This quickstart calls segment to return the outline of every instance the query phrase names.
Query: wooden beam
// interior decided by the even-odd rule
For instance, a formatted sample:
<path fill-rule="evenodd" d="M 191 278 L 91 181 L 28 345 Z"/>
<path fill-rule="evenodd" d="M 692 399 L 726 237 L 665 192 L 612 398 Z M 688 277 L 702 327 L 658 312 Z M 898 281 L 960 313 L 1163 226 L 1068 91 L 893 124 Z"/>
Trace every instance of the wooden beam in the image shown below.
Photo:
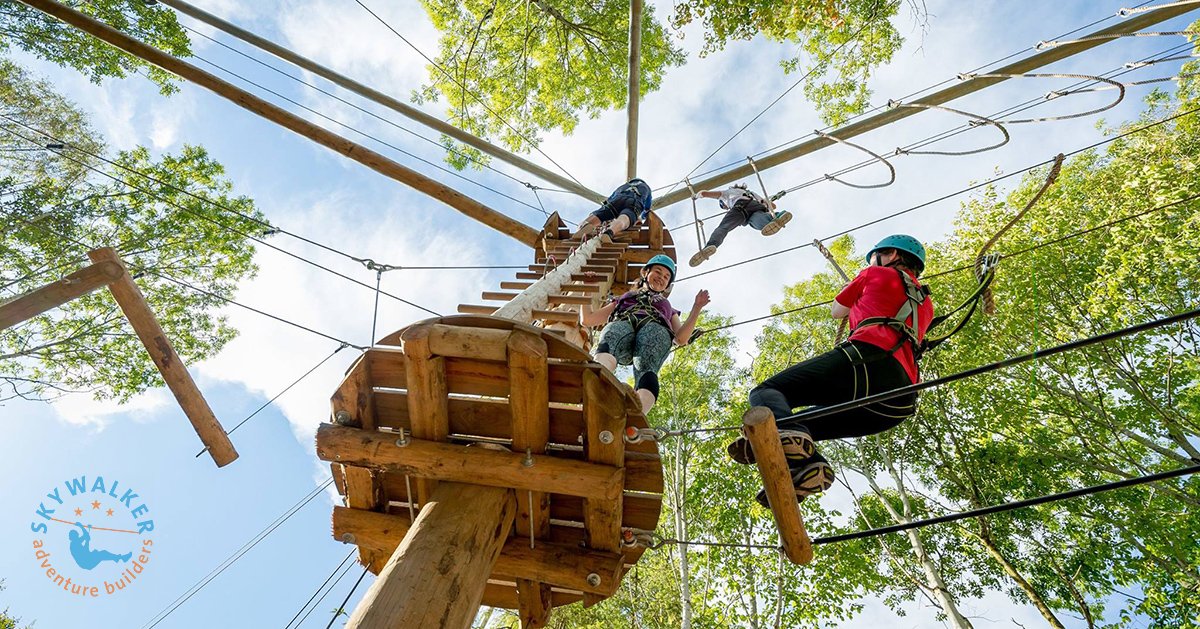
<path fill-rule="evenodd" d="M 799 512 L 799 507 L 773 415 L 767 407 L 752 407 L 743 415 L 743 433 L 749 441 L 755 455 L 758 468 L 763 479 L 767 496 L 778 527 L 785 554 L 794 563 L 803 565 L 811 562 L 813 555 L 812 545 Z"/>
<path fill-rule="evenodd" d="M 238 455 L 227 434 L 219 422 L 183 364 L 137 286 L 133 281 L 123 263 L 112 248 L 101 248 L 87 252 L 93 263 L 113 262 L 122 270 L 120 277 L 109 284 L 111 293 L 156 366 L 175 398 L 218 467 L 226 465 L 237 459 Z"/>
<path fill-rule="evenodd" d="M 343 472 L 346 502 L 350 509 L 374 511 L 379 510 L 381 506 L 386 506 L 382 501 L 382 485 L 379 479 L 379 473 L 374 470 L 355 466 L 340 466 Z M 390 557 L 391 552 L 381 553 L 368 548 L 359 548 L 359 560 L 363 565 L 368 566 L 381 557 Z"/>
<path fill-rule="evenodd" d="M 532 465 L 525 465 L 526 455 L 410 438 L 407 446 L 396 445 L 397 435 L 379 432 L 371 433 L 324 423 L 317 430 L 317 454 L 322 460 L 374 468 L 392 472 L 439 480 L 476 483 L 489 486 L 556 493 L 583 497 L 612 499 L 620 493 L 624 478 L 623 468 L 571 460 L 548 455 L 531 455 Z"/>
<path fill-rule="evenodd" d="M 511 530 L 515 509 L 512 490 L 455 483 L 443 483 L 433 493 L 415 522 L 353 613 L 345 626 L 354 629 L 440 627 L 446 629 L 469 629 L 481 602 L 488 577 Z"/>
<path fill-rule="evenodd" d="M 0 304 L 0 330 L 3 330 L 107 285 L 121 277 L 125 270 L 119 265 L 110 260 L 85 267 L 56 281 L 16 297 Z"/>
<path fill-rule="evenodd" d="M 517 579 L 518 601 L 518 615 L 520 619 L 522 629 L 540 629 L 547 625 L 552 605 L 551 586 L 526 579 Z"/>
<path fill-rule="evenodd" d="M 331 413 L 333 422 L 340 425 L 357 427 L 366 430 L 374 430 L 376 426 L 376 418 L 368 357 L 364 355 L 359 357 L 331 398 Z"/>
<path fill-rule="evenodd" d="M 507 357 L 509 338 L 513 332 L 506 329 L 492 329 L 457 325 L 433 324 L 427 328 L 427 340 L 429 351 L 434 355 L 488 360 L 505 361 Z"/>
<path fill-rule="evenodd" d="M 1133 33 L 1153 25 L 1194 10 L 1196 5 L 1178 4 L 1130 16 L 1109 27 L 1088 34 L 1080 34 L 1076 42 L 1053 47 L 1000 68 L 988 71 L 989 74 L 1024 74 L 1111 41 L 1107 36 Z M 843 141 L 926 110 L 918 107 L 893 107 L 875 115 L 863 118 L 852 124 L 834 130 L 830 133 Z M 939 105 L 984 89 L 1009 79 L 997 77 L 993 78 L 971 78 L 914 101 L 913 105 Z M 824 136 L 818 136 L 812 139 L 755 159 L 756 168 L 761 171 L 836 144 L 836 141 Z M 754 169 L 747 163 L 702 180 L 691 182 L 695 190 L 714 190 L 754 175 Z M 689 198 L 690 192 L 686 187 L 655 199 L 654 208 L 661 208 Z"/>
<path fill-rule="evenodd" d="M 432 355 L 430 339 L 432 330 L 430 325 L 415 325 L 406 329 L 401 336 L 406 362 L 406 381 L 408 392 L 409 415 L 414 439 L 430 441 L 444 441 L 449 433 L 449 428 L 445 358 Z M 415 481 L 419 504 L 425 504 L 433 490 L 433 482 L 422 478 Z"/>
<path fill-rule="evenodd" d="M 642 20 L 643 5 L 642 0 L 630 0 L 630 16 L 628 42 L 628 54 L 627 125 L 627 180 L 636 177 L 637 171 L 638 131 L 640 91 L 640 63 Z"/>
<path fill-rule="evenodd" d="M 548 350 L 546 342 L 539 336 L 525 331 L 514 331 L 508 340 L 508 364 L 510 387 L 510 405 L 512 421 L 512 450 L 517 453 L 544 454 L 549 437 L 549 397 Z M 549 531 L 549 495 L 539 491 L 530 491 L 517 494 L 517 516 L 515 525 L 516 535 L 525 541 L 544 536 Z"/>
<path fill-rule="evenodd" d="M 245 91 L 197 67 L 132 38 L 126 34 L 54 0 L 20 0 L 26 4 L 94 36 L 117 48 L 207 89 L 254 113 L 316 142 L 433 198 L 488 226 L 529 246 L 535 246 L 539 232 L 439 182 L 401 165 L 379 153 L 344 138 Z"/>
<path fill-rule="evenodd" d="M 506 541 L 491 573 L 495 577 L 510 579 L 527 579 L 558 587 L 606 596 L 616 593 L 623 563 L 622 554 L 590 550 L 575 544 L 539 540 L 534 549 L 530 549 L 527 541 L 514 536 Z M 346 533 L 352 535 L 356 544 L 378 554 L 391 556 L 409 531 L 410 523 L 407 514 L 387 514 L 336 506 L 333 511 L 332 524 L 333 538 L 341 540 Z M 588 574 L 596 574 L 600 579 L 596 586 L 587 581 Z"/>

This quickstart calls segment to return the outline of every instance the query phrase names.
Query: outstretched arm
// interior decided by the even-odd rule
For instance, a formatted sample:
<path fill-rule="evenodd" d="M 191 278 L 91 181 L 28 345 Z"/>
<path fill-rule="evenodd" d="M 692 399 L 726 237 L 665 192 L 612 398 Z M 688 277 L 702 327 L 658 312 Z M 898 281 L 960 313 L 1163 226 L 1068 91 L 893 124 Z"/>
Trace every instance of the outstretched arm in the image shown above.
<path fill-rule="evenodd" d="M 592 327 L 605 323 L 611 315 L 616 306 L 616 302 L 614 301 L 598 309 L 593 309 L 591 304 L 582 304 L 580 312 L 580 324 L 585 326 Z"/>
<path fill-rule="evenodd" d="M 688 314 L 687 320 L 680 325 L 678 315 L 673 317 L 672 326 L 675 332 L 675 343 L 682 346 L 688 344 L 692 334 L 698 321 L 698 317 L 703 309 L 710 301 L 708 290 L 701 289 L 696 295 L 693 306 Z"/>
<path fill-rule="evenodd" d="M 700 191 L 696 193 L 695 198 L 720 198 L 722 193 L 718 191 Z"/>
<path fill-rule="evenodd" d="M 835 319 L 842 319 L 848 316 L 850 312 L 850 308 L 840 304 L 836 299 L 831 302 L 831 316 Z"/>

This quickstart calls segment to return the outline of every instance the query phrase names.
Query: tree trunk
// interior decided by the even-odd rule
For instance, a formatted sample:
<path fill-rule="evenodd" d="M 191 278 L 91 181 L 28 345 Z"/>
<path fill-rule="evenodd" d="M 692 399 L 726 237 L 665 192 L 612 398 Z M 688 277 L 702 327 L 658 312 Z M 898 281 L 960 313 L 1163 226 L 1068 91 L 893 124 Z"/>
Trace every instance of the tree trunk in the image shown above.
<path fill-rule="evenodd" d="M 919 537 L 916 530 L 910 529 L 905 532 L 918 564 L 926 577 L 926 585 L 941 606 L 951 627 L 958 629 L 973 629 L 973 625 L 959 612 L 955 601 Z M 896 489 L 902 501 L 903 513 L 897 512 L 871 477 L 866 476 L 871 486 L 881 497 L 881 502 L 897 524 L 906 524 L 911 522 L 911 504 L 898 470 L 883 448 L 877 445 L 880 458 L 895 482 Z"/>
<path fill-rule="evenodd" d="M 675 538 L 681 540 L 688 539 L 687 523 L 684 511 L 685 507 L 684 499 L 687 483 L 684 456 L 683 439 L 677 439 L 676 444 L 675 471 L 674 478 L 675 510 Z M 690 629 L 692 620 L 692 608 L 690 596 L 689 567 L 687 544 L 679 544 L 680 599 L 681 609 L 681 629 Z"/>
<path fill-rule="evenodd" d="M 1004 571 L 1020 588 L 1036 607 L 1052 628 L 1059 629 L 1064 629 L 1063 625 L 1057 618 L 1049 606 L 1033 586 L 1016 568 L 993 542 L 985 520 L 980 519 L 981 532 L 974 535 L 982 544 L 992 558 L 998 562 Z"/>

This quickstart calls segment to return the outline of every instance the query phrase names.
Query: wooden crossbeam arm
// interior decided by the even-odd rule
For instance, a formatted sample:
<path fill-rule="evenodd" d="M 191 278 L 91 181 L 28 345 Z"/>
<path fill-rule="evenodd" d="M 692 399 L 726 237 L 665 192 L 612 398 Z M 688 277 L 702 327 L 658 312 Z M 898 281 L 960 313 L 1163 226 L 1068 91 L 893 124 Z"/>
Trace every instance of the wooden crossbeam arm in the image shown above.
<path fill-rule="evenodd" d="M 510 488 L 522 491 L 539 491 L 591 498 L 612 500 L 620 496 L 624 480 L 623 468 L 560 458 L 548 455 L 533 455 L 527 458 L 526 454 L 505 452 L 411 438 L 406 445 L 397 445 L 397 435 L 379 432 L 372 433 L 323 423 L 317 430 L 317 454 L 322 460 L 367 467 L 432 479 Z"/>
<path fill-rule="evenodd" d="M 605 197 L 568 178 L 553 172 L 383 93 L 347 77 L 277 44 L 219 18 L 181 0 L 158 0 L 162 4 L 166 5 L 280 58 L 412 119 L 550 183 L 597 203 L 602 203 Z"/>
<path fill-rule="evenodd" d="M 109 284 L 123 276 L 124 270 L 120 264 L 107 260 L 93 264 L 51 283 L 0 304 L 0 330 L 13 326 Z"/>
<path fill-rule="evenodd" d="M 813 555 L 812 545 L 799 512 L 799 507 L 774 417 L 769 409 L 762 407 L 752 407 L 743 415 L 743 433 L 750 442 L 756 458 L 756 462 L 764 483 L 769 503 L 777 524 L 785 554 L 794 564 L 805 564 L 811 562 Z"/>
<path fill-rule="evenodd" d="M 1129 16 L 1112 26 L 1087 34 L 1081 34 L 1076 42 L 1053 47 L 995 70 L 989 70 L 989 74 L 1023 74 L 1069 57 L 1108 42 L 1103 36 L 1132 33 L 1196 9 L 1196 5 L 1181 4 Z M 834 130 L 831 134 L 842 140 L 854 137 L 923 111 L 920 107 L 896 107 L 861 119 L 857 122 Z M 939 105 L 984 89 L 1008 79 L 1001 77 L 977 78 L 962 81 L 912 102 L 915 105 Z M 819 136 L 812 139 L 755 159 L 758 170 L 764 170 L 833 145 L 837 142 L 826 136 Z M 749 164 L 743 164 L 700 181 L 693 181 L 692 186 L 698 190 L 713 190 L 755 174 Z M 661 208 L 689 198 L 691 192 L 686 188 L 682 188 L 655 199 L 654 208 Z"/>
<path fill-rule="evenodd" d="M 126 34 L 54 0 L 19 0 L 24 4 L 41 11 L 96 37 L 121 50 L 192 82 L 250 111 L 339 153 L 431 197 L 492 228 L 532 247 L 537 247 L 540 232 L 509 217 L 439 182 L 401 165 L 379 153 L 344 138 L 247 92 L 195 66 L 130 37 Z"/>
<path fill-rule="evenodd" d="M 95 263 L 112 262 L 122 270 L 121 276 L 109 284 L 110 291 L 155 364 L 167 385 L 216 464 L 221 467 L 237 459 L 238 455 L 228 436 L 189 374 L 144 298 L 115 251 L 110 248 L 101 248 L 87 252 L 89 257 Z"/>

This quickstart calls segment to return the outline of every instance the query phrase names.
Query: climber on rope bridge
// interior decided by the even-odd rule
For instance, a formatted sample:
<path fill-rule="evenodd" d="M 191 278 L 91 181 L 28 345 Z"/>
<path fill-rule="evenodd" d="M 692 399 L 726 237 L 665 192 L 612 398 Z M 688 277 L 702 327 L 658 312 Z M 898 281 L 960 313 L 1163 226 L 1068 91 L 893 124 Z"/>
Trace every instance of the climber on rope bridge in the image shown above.
<path fill-rule="evenodd" d="M 716 198 L 726 212 L 719 225 L 708 238 L 706 245 L 690 259 L 689 265 L 695 267 L 711 257 L 732 229 L 748 224 L 766 236 L 774 235 L 791 220 L 792 216 L 788 211 L 776 212 L 775 202 L 749 190 L 745 184 L 735 184 L 722 192 L 712 191 L 698 191 L 692 198 Z"/>
<path fill-rule="evenodd" d="M 605 323 L 594 352 L 594 359 L 615 373 L 618 364 L 633 366 L 636 391 L 644 412 L 649 413 L 659 394 L 658 372 L 670 352 L 673 342 L 681 346 L 688 344 L 702 310 L 710 301 L 707 289 L 698 291 L 686 321 L 681 323 L 679 311 L 673 308 L 667 298 L 675 278 L 675 262 L 666 255 L 659 254 L 650 259 L 642 269 L 636 288 L 599 309 L 593 310 L 590 304 L 583 304 L 580 313 L 580 324 L 591 327 Z"/>
<path fill-rule="evenodd" d="M 777 419 L 790 417 L 794 408 L 813 405 L 830 406 L 917 383 L 920 379 L 917 365 L 935 310 L 927 288 L 916 280 L 925 267 L 925 248 L 916 238 L 906 235 L 892 235 L 881 240 L 867 255 L 868 265 L 836 296 L 830 308 L 833 318 L 849 317 L 850 337 L 829 351 L 792 366 L 762 382 L 749 393 L 750 405 L 768 407 Z M 798 500 L 831 487 L 835 472 L 815 449 L 815 441 L 865 436 L 890 429 L 914 414 L 918 395 L 914 393 L 808 421 L 781 419 L 777 424 Z M 739 438 L 728 446 L 728 453 L 737 463 L 750 464 L 756 461 L 747 439 Z M 767 507 L 765 493 L 760 492 L 756 499 Z"/>
<path fill-rule="evenodd" d="M 589 235 L 603 223 L 610 223 L 602 235 L 611 238 L 634 225 L 646 220 L 652 204 L 652 191 L 648 184 L 640 178 L 634 178 L 614 191 L 580 226 L 572 238 L 577 239 L 584 235 Z"/>

